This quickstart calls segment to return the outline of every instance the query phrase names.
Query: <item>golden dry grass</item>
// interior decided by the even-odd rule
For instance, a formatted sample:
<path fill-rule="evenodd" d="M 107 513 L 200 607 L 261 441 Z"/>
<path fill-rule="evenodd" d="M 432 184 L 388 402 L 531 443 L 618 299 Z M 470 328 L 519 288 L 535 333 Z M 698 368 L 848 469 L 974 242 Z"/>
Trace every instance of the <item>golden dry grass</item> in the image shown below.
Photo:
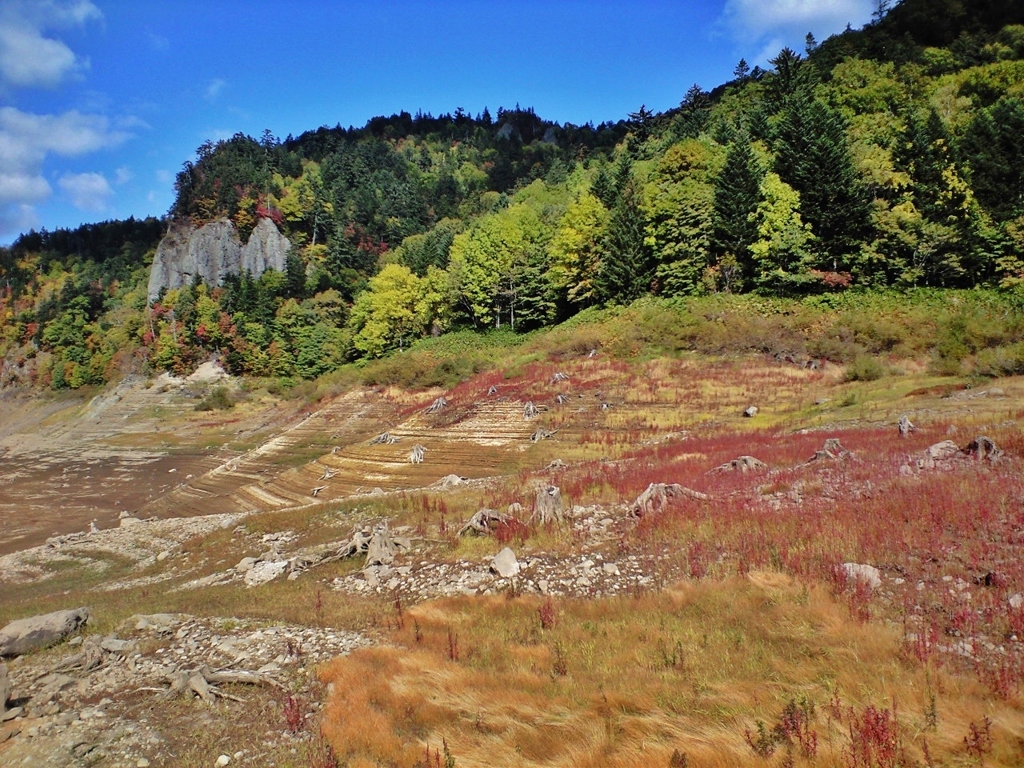
<path fill-rule="evenodd" d="M 818 753 L 814 762 L 796 753 L 797 764 L 842 766 L 848 754 L 848 725 L 827 714 L 830 700 L 855 709 L 896 707 L 904 751 L 910 760 L 923 760 L 923 743 L 950 765 L 965 764 L 963 737 L 987 716 L 992 720 L 996 746 L 985 765 L 1020 765 L 1024 718 L 1019 701 L 996 701 L 973 681 L 905 660 L 896 628 L 858 623 L 821 587 L 801 585 L 778 573 L 754 573 L 749 578 L 682 585 L 662 593 L 600 600 L 556 602 L 554 627 L 541 629 L 539 598 L 456 599 L 421 605 L 406 612 L 391 646 L 365 649 L 331 663 L 321 673 L 330 690 L 323 728 L 342 765 L 417 766 L 427 746 L 437 749 L 445 739 L 460 766 L 615 766 L 668 765 L 674 750 L 687 754 L 691 766 L 775 765 L 785 756 L 782 748 L 770 762 L 755 757 L 743 734 L 761 719 L 771 728 L 789 700 L 815 703 Z M 929 730 L 925 713 L 934 694 L 939 728 Z"/>

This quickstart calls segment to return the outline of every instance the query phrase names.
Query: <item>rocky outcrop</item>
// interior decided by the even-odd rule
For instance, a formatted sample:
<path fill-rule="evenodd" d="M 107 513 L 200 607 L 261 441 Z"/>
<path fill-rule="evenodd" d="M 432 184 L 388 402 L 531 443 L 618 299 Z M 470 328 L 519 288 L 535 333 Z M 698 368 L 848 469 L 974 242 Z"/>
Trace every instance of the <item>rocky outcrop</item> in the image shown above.
<path fill-rule="evenodd" d="M 285 270 L 285 257 L 291 244 L 269 219 L 264 218 L 259 221 L 244 246 L 233 223 L 224 219 L 211 222 L 197 229 L 185 222 L 173 222 L 157 248 L 151 271 L 148 289 L 149 300 L 155 299 L 163 289 L 177 288 L 191 283 L 196 275 L 210 285 L 219 285 L 227 275 L 247 271 L 256 277 L 268 269 Z"/>

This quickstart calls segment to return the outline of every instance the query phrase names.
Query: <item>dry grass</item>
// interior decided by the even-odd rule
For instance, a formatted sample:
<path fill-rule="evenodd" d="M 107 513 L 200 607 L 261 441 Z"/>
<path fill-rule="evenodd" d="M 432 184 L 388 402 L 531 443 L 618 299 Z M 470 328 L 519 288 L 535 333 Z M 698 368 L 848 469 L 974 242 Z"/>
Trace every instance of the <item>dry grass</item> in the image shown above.
<path fill-rule="evenodd" d="M 690 766 L 732 766 L 758 763 L 744 736 L 760 720 L 772 727 L 789 701 L 813 703 L 818 747 L 815 762 L 796 754 L 799 764 L 844 766 L 850 752 L 849 709 L 897 707 L 899 731 L 907 758 L 922 760 L 925 740 L 932 756 L 959 763 L 970 724 L 992 719 L 995 748 L 985 765 L 1013 765 L 1021 755 L 1017 738 L 1024 730 L 1024 716 L 1017 701 L 994 701 L 978 683 L 943 670 L 928 669 L 903 660 L 898 630 L 856 622 L 823 586 L 807 586 L 779 573 L 760 572 L 722 582 L 685 584 L 662 593 L 593 601 L 568 600 L 555 603 L 553 627 L 541 629 L 539 598 L 442 601 L 408 610 L 391 646 L 361 650 L 324 668 L 321 678 L 331 686 L 323 729 L 343 765 L 417 766 L 426 747 L 439 748 L 444 739 L 461 766 L 612 766 L 667 765 L 674 750 L 687 754 Z M 930 729 L 927 714 L 933 696 L 938 728 Z"/>

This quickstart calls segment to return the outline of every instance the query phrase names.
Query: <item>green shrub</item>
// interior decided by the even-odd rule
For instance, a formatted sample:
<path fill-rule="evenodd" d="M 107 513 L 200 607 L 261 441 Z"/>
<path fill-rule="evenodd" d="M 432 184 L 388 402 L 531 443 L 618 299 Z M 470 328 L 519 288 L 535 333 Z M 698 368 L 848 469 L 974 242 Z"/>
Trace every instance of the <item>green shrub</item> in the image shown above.
<path fill-rule="evenodd" d="M 227 388 L 223 386 L 216 386 L 194 407 L 198 411 L 228 410 L 234 407 L 235 402 Z"/>
<path fill-rule="evenodd" d="M 865 382 L 878 380 L 888 373 L 886 366 L 873 356 L 869 355 L 858 355 L 848 367 L 845 374 L 845 381 L 860 381 Z"/>

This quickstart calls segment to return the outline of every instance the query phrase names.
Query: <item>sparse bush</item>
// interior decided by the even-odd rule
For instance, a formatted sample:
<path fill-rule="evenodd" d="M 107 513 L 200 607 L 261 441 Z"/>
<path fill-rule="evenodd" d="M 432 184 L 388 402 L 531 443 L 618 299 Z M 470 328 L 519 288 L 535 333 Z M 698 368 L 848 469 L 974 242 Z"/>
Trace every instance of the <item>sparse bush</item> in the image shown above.
<path fill-rule="evenodd" d="M 234 407 L 235 403 L 233 398 L 228 389 L 223 386 L 217 386 L 212 389 L 200 402 L 196 404 L 195 410 L 200 411 L 228 410 Z"/>
<path fill-rule="evenodd" d="M 850 365 L 848 366 L 844 377 L 846 381 L 860 381 L 864 382 L 875 381 L 886 375 L 887 371 L 886 367 L 875 357 L 870 355 L 858 355 Z"/>

